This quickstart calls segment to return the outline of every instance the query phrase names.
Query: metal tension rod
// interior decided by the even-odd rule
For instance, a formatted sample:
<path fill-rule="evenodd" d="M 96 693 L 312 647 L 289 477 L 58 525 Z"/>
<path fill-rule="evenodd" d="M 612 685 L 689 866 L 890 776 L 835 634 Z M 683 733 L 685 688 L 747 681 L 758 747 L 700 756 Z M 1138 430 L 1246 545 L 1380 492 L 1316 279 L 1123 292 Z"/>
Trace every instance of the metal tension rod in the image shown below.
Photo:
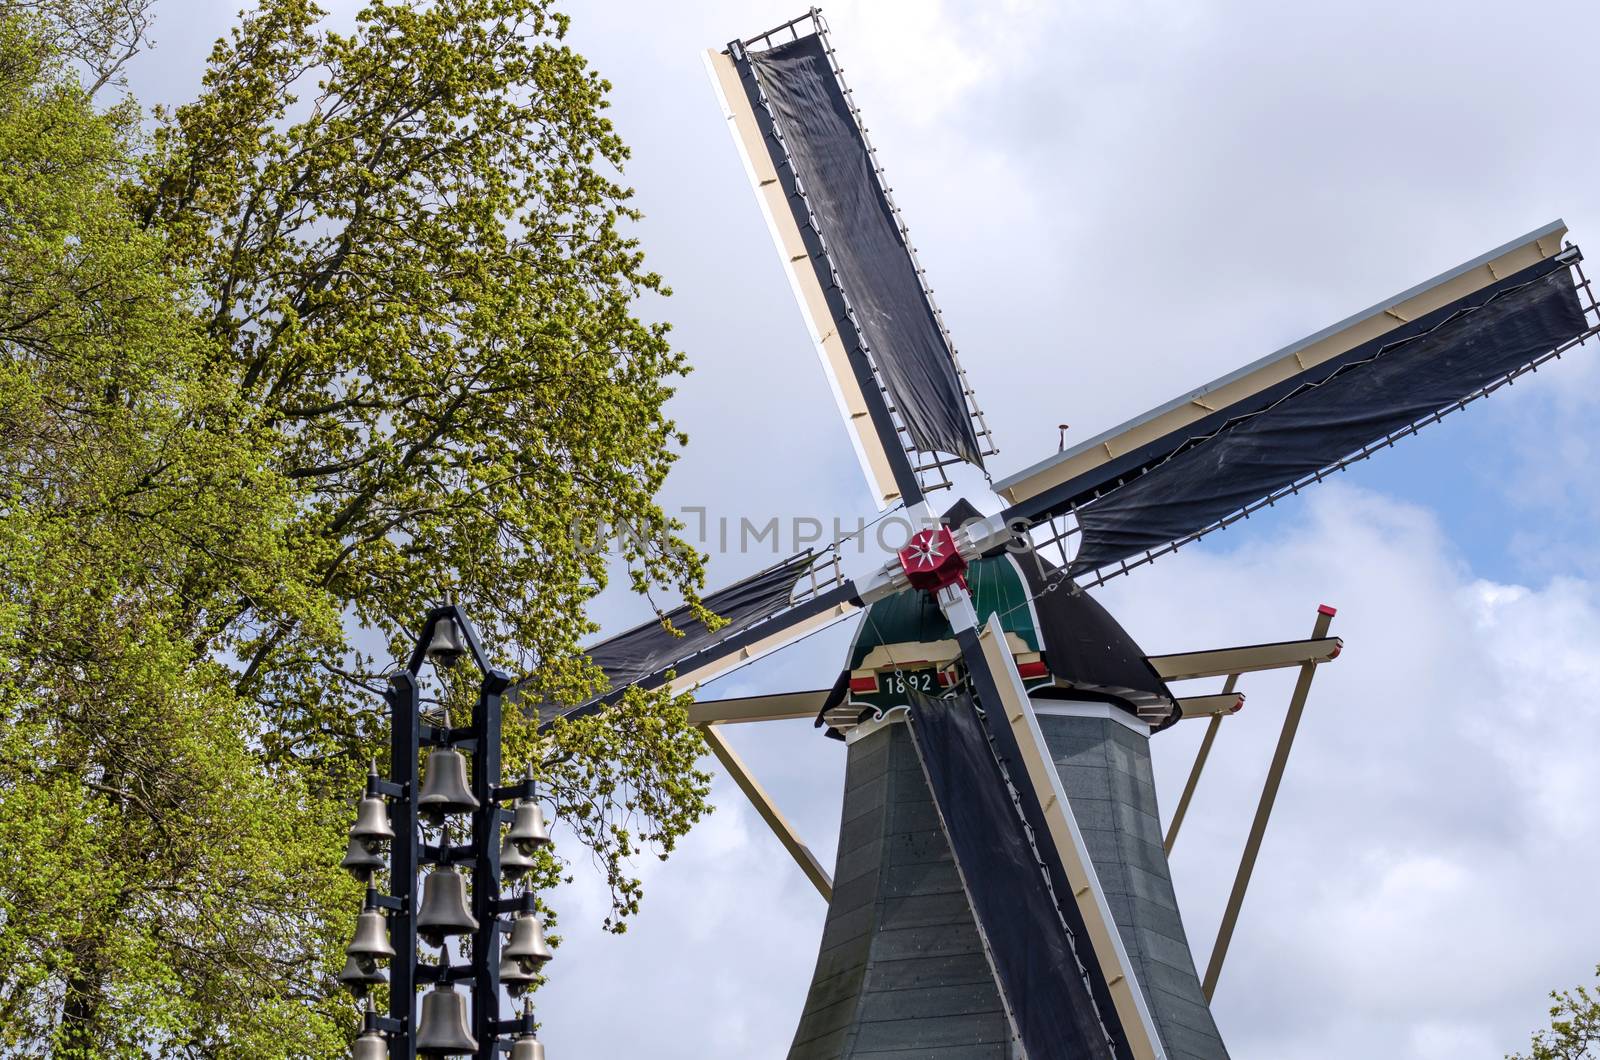
<path fill-rule="evenodd" d="M 717 725 L 708 723 L 699 725 L 706 743 L 807 877 L 826 901 L 831 902 L 833 889 L 829 875 L 733 749 L 717 731 Z"/>
<path fill-rule="evenodd" d="M 1188 809 L 1222 721 L 1224 714 L 1218 713 L 1212 715 L 1184 789 L 1175 811 L 1163 844 L 1164 853 L 1170 855 L 1177 835 Z M 1233 694 L 1240 675 L 1236 673 L 1228 676 L 1222 691 L 1223 695 Z"/>
<path fill-rule="evenodd" d="M 1203 981 L 1203 991 L 1208 1002 L 1212 999 L 1276 797 L 1317 666 L 1316 661 L 1307 661 L 1302 665 L 1241 860 Z M 1312 639 L 1325 638 L 1336 610 L 1328 605 L 1320 605 Z"/>

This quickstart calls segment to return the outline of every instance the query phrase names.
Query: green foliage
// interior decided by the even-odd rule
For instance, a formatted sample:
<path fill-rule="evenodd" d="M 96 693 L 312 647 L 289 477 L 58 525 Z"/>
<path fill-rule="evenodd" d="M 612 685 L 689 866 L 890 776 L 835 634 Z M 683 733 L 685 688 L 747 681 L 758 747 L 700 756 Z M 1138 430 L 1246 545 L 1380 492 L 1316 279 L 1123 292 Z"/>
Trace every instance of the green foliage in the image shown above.
<path fill-rule="evenodd" d="M 529 699 L 578 700 L 604 682 L 576 647 L 594 628 L 583 607 L 608 582 L 607 562 L 574 527 L 627 527 L 625 565 L 633 589 L 696 601 L 702 563 L 653 500 L 683 440 L 663 409 L 684 359 L 635 307 L 667 293 L 624 230 L 634 217 L 619 173 L 627 152 L 603 114 L 607 84 L 562 42 L 567 22 L 540 0 L 371 1 L 350 35 L 329 32 L 306 0 L 263 0 L 213 52 L 199 98 L 157 119 L 147 141 L 132 103 L 97 109 L 95 93 L 141 45 L 146 4 L 127 0 L 0 1 L 0 565 L 7 575 L 0 593 L 0 1056 L 324 1057 L 342 1053 L 356 1020 L 333 985 L 359 892 L 336 868 L 364 763 L 386 749 L 378 689 L 426 607 L 450 596 L 469 610 L 504 667 L 529 676 Z M 632 692 L 615 710 L 541 734 L 520 712 L 507 718 L 507 768 L 528 764 L 612 887 L 614 931 L 640 906 L 632 859 L 667 852 L 707 808 L 700 737 L 671 695 Z M 567 868 L 546 858 L 534 880 L 551 887 Z"/>
<path fill-rule="evenodd" d="M 311 1055 L 344 1037 L 320 995 L 337 941 L 323 920 L 324 910 L 349 901 L 351 888 L 325 860 L 340 825 L 294 775 L 255 753 L 266 721 L 255 705 L 234 695 L 230 669 L 195 646 L 243 593 L 276 615 L 328 630 L 334 613 L 301 589 L 287 531 L 297 516 L 287 481 L 269 468 L 269 437 L 238 428 L 237 394 L 187 310 L 185 279 L 164 266 L 165 248 L 122 204 L 117 185 L 127 174 L 129 113 L 100 114 L 27 19 L 0 18 L 0 458 L 0 567 L 7 573 L 0 608 L 0 1042 L 9 1055 L 143 1057 L 178 1042 L 211 1056 Z"/>
<path fill-rule="evenodd" d="M 653 502 L 680 438 L 661 408 L 671 391 L 663 380 L 685 369 L 660 325 L 643 325 L 631 312 L 637 298 L 662 289 L 618 224 L 631 218 L 626 191 L 609 174 L 627 155 L 602 112 L 606 84 L 558 40 L 566 21 L 532 0 L 446 0 L 426 6 L 372 2 L 352 37 L 317 31 L 315 8 L 304 0 L 270 0 L 213 54 L 203 94 L 158 134 L 139 208 L 202 280 L 210 332 L 230 358 L 246 396 L 283 439 L 282 470 L 299 485 L 315 533 L 341 546 L 317 563 L 317 579 L 400 648 L 419 602 L 453 594 L 486 624 L 486 641 L 519 645 L 522 668 L 567 658 L 587 626 L 582 605 L 606 580 L 605 556 L 584 549 L 571 530 L 579 518 L 635 528 L 637 588 L 663 583 L 691 591 L 699 576 L 698 556 L 669 546 L 672 527 Z M 323 681 L 294 631 L 271 630 L 241 646 L 253 666 L 245 688 L 283 701 Z M 548 666 L 544 679 L 553 690 L 578 695 L 586 675 Z M 307 115 L 286 119 L 308 88 Z"/>
<path fill-rule="evenodd" d="M 1551 992 L 1551 1029 L 1535 1033 L 1529 1053 L 1509 1055 L 1507 1060 L 1594 1060 L 1600 1056 L 1600 993 L 1583 985 L 1571 991 Z M 1600 977 L 1600 967 L 1595 972 Z"/>
<path fill-rule="evenodd" d="M 306 538 L 328 546 L 310 555 L 305 576 L 402 655 L 422 606 L 451 596 L 479 620 L 486 643 L 516 648 L 503 661 L 551 699 L 578 700 L 601 680 L 575 648 L 593 628 L 582 608 L 607 583 L 607 559 L 572 531 L 578 524 L 630 527 L 628 562 L 636 591 L 662 586 L 693 601 L 702 562 L 653 500 L 683 440 L 662 409 L 684 364 L 660 326 L 632 315 L 638 299 L 665 292 L 621 227 L 635 216 L 615 175 L 627 152 L 603 114 L 607 84 L 561 41 L 567 21 L 538 0 L 444 0 L 424 6 L 375 0 L 360 13 L 354 35 L 326 32 L 307 0 L 268 0 L 213 52 L 201 98 L 175 112 L 157 134 L 136 207 L 201 281 L 207 328 L 260 424 L 282 440 L 276 465 L 294 485 Z M 222 642 L 246 661 L 238 688 L 272 714 L 268 753 L 326 773 L 329 785 L 349 785 L 379 726 L 373 712 L 383 663 L 306 626 L 269 620 L 243 598 Z M 599 726 L 566 735 L 548 764 L 572 790 L 654 787 L 655 747 L 624 756 Z M 644 834 L 666 846 L 702 812 L 706 778 L 688 772 L 666 786 L 671 800 L 622 798 L 645 816 Z M 594 835 L 609 873 L 626 875 L 619 824 Z M 514 761 L 532 754 L 531 733 L 512 734 Z M 671 738 L 698 740 L 680 722 Z M 619 887 L 619 914 L 633 903 Z"/>
<path fill-rule="evenodd" d="M 5 0 L 0 10 L 30 19 L 40 35 L 51 44 L 53 51 L 76 62 L 89 77 L 88 94 L 92 96 L 107 85 L 126 86 L 122 71 L 127 62 L 144 49 L 151 22 L 150 8 L 154 0 Z"/>

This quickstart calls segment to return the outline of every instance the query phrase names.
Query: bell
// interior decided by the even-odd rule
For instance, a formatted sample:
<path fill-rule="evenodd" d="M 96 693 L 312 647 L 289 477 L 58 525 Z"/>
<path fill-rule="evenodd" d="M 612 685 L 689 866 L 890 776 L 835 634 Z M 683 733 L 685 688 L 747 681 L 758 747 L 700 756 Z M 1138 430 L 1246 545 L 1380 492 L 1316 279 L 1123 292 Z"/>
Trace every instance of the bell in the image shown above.
<path fill-rule="evenodd" d="M 448 668 L 452 667 L 459 661 L 465 650 L 459 631 L 453 619 L 444 618 L 435 623 L 426 652 L 427 658 L 437 665 Z"/>
<path fill-rule="evenodd" d="M 364 996 L 369 988 L 386 982 L 386 975 L 375 961 L 350 954 L 343 970 L 338 977 L 340 983 L 358 997 Z"/>
<path fill-rule="evenodd" d="M 514 842 L 526 854 L 530 854 L 534 848 L 549 844 L 551 839 L 547 824 L 537 801 L 530 799 L 518 799 L 515 805 L 513 822 L 507 837 Z"/>
<path fill-rule="evenodd" d="M 356 1040 L 352 1054 L 353 1060 L 388 1060 L 389 1054 L 388 1044 L 382 1035 L 376 1031 L 369 1031 L 364 1033 Z"/>
<path fill-rule="evenodd" d="M 535 913 L 521 913 L 515 920 L 510 940 L 503 951 L 505 957 L 519 962 L 531 971 L 550 960 L 553 955 L 545 939 L 542 922 Z"/>
<path fill-rule="evenodd" d="M 445 937 L 476 931 L 479 926 L 468 905 L 465 878 L 452 867 L 447 866 L 429 874 L 424 883 L 423 899 L 417 922 L 418 933 L 433 946 L 439 946 Z"/>
<path fill-rule="evenodd" d="M 523 852 L 509 837 L 503 844 L 500 853 L 500 863 L 502 872 L 506 879 L 512 881 L 519 880 L 534 867 L 535 862 Z"/>
<path fill-rule="evenodd" d="M 531 987 L 535 980 L 535 973 L 525 967 L 521 962 L 510 957 L 502 957 L 499 972 L 500 983 L 512 997 L 520 997 Z"/>
<path fill-rule="evenodd" d="M 437 1056 L 464 1055 L 476 1052 L 478 1044 L 469 1032 L 467 1017 L 467 997 L 453 990 L 443 987 L 436 987 L 423 997 L 415 1047 L 419 1055 Z"/>
<path fill-rule="evenodd" d="M 419 813 L 437 825 L 448 814 L 468 813 L 481 805 L 468 786 L 465 756 L 453 748 L 442 748 L 433 752 L 427 760 L 427 773 L 418 803 Z"/>
<path fill-rule="evenodd" d="M 360 914 L 354 938 L 346 950 L 348 955 L 371 963 L 395 957 L 395 951 L 389 940 L 385 916 L 378 909 L 367 909 Z"/>
<path fill-rule="evenodd" d="M 358 880 L 367 881 L 375 871 L 385 868 L 387 864 L 386 857 L 373 851 L 363 839 L 352 836 L 348 844 L 346 855 L 340 864 Z"/>
<path fill-rule="evenodd" d="M 388 817 L 387 807 L 383 799 L 375 796 L 366 796 L 360 800 L 356 819 L 350 830 L 351 839 L 360 839 L 372 845 L 394 839 L 394 833 Z"/>
<path fill-rule="evenodd" d="M 533 1035 L 525 1035 L 516 1040 L 511 1051 L 511 1060 L 544 1060 L 545 1053 L 542 1044 Z"/>

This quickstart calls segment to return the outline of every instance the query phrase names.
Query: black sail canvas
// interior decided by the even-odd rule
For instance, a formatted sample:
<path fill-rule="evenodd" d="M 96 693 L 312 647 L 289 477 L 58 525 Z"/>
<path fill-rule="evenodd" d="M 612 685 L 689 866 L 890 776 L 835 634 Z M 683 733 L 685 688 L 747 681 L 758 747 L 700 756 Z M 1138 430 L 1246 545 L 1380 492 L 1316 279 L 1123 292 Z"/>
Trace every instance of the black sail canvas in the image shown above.
<path fill-rule="evenodd" d="M 1029 1060 L 1132 1060 L 1092 949 L 1086 952 L 1087 932 L 1070 897 L 1072 890 L 1052 847 L 1036 844 L 1033 837 L 1047 835 L 1042 812 L 1030 787 L 1008 785 L 995 754 L 1009 751 L 1012 768 L 1021 768 L 1006 725 L 984 724 L 970 695 L 937 699 L 909 694 L 911 733 L 975 916 L 989 944 L 995 972 Z"/>
<path fill-rule="evenodd" d="M 655 619 L 584 649 L 592 661 L 605 672 L 613 693 L 636 683 L 649 688 L 661 683 L 665 674 L 678 664 L 731 639 L 789 606 L 797 583 L 814 561 L 814 555 L 806 551 L 702 598 L 704 606 L 726 622 L 713 631 L 682 606 L 667 615 L 678 633 L 671 632 Z M 546 720 L 558 716 L 589 713 L 604 697 L 597 697 L 580 704 L 559 709 L 547 703 L 540 707 Z"/>
<path fill-rule="evenodd" d="M 876 362 L 881 378 L 915 446 L 928 453 L 950 453 L 981 467 L 981 451 L 952 352 L 922 286 L 892 210 L 874 174 L 871 157 L 830 64 L 822 38 L 812 35 L 748 56 L 768 102 L 837 275 L 820 277 L 825 287 L 840 286 L 853 311 L 855 324 Z"/>
<path fill-rule="evenodd" d="M 1387 436 L 1446 408 L 1585 332 L 1588 326 L 1569 268 L 1551 262 L 1441 312 L 1438 321 L 1329 365 L 1286 388 L 1269 405 L 1240 415 L 1224 410 L 1211 432 L 1172 440 L 1170 454 L 1129 480 L 1076 508 L 1083 537 L 1070 569 L 1073 575 L 1091 571 L 1199 532 L 1223 518 Z"/>

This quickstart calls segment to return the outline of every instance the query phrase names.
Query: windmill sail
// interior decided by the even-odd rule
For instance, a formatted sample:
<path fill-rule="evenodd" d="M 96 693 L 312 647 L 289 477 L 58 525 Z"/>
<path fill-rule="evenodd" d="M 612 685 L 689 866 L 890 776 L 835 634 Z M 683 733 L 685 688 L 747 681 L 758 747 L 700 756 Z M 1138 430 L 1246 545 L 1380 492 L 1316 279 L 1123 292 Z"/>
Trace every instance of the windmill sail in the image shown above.
<path fill-rule="evenodd" d="M 1007 514 L 1036 521 L 1070 513 L 1079 541 L 1068 572 L 1082 576 L 1189 541 L 1439 418 L 1594 333 L 1593 301 L 1582 302 L 1574 273 L 1579 257 L 1575 248 L 1560 249 L 1565 227 L 1558 222 L 1500 249 L 997 484 L 997 489 L 1014 504 Z"/>
<path fill-rule="evenodd" d="M 1013 785 L 991 745 L 993 727 L 981 719 L 970 694 L 938 699 L 910 694 L 910 730 L 973 913 L 987 941 L 996 980 L 1029 1060 L 1128 1060 L 1132 1058 L 1118 1016 L 1071 895 L 1073 890 L 1035 826 L 1042 816 L 1030 790 Z"/>
<path fill-rule="evenodd" d="M 839 579 L 835 567 L 824 565 L 827 580 L 818 580 L 818 555 L 807 550 L 702 598 L 705 607 L 726 622 L 711 630 L 684 606 L 667 615 L 677 634 L 666 629 L 658 619 L 647 622 L 586 648 L 589 658 L 606 673 L 610 689 L 577 705 L 542 704 L 541 723 L 591 713 L 619 699 L 629 686 L 655 688 L 670 684 L 676 690 L 715 678 L 855 613 L 858 607 L 853 583 Z"/>
<path fill-rule="evenodd" d="M 981 467 L 989 448 L 981 417 L 968 401 L 971 392 L 929 292 L 848 93 L 838 75 L 821 21 L 810 15 L 812 32 L 800 34 L 797 22 L 789 25 L 793 39 L 759 49 L 737 42 L 708 58 L 736 138 L 743 152 L 865 468 L 884 505 L 896 498 L 918 501 L 947 454 Z"/>

